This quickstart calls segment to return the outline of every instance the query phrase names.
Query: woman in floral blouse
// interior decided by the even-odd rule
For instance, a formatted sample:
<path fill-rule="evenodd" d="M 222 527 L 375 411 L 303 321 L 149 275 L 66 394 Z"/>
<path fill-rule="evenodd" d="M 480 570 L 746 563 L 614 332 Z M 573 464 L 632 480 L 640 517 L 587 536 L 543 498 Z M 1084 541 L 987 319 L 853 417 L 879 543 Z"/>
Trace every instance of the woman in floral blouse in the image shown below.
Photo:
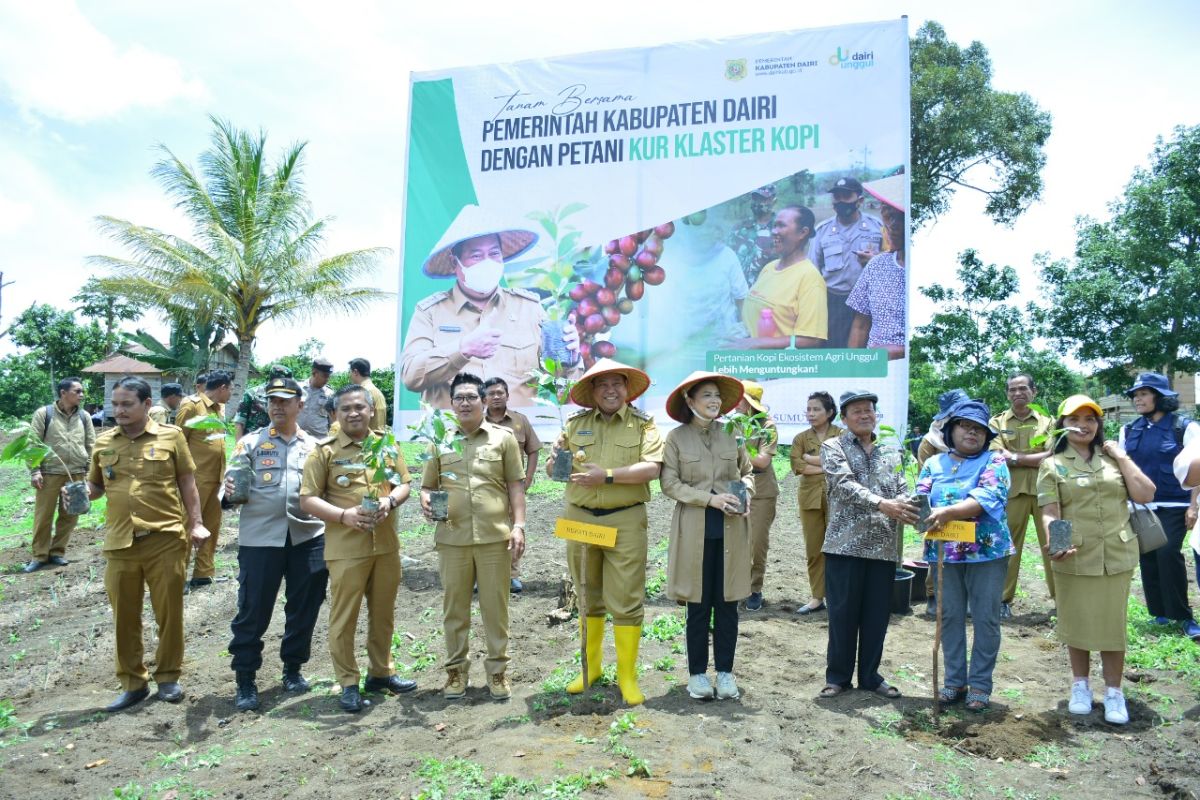
<path fill-rule="evenodd" d="M 945 426 L 945 438 L 950 451 L 927 460 L 917 481 L 917 493 L 929 495 L 931 508 L 926 527 L 932 532 L 939 532 L 951 521 L 967 521 L 974 524 L 974 541 L 941 543 L 945 550 L 941 594 L 943 660 L 945 664 L 945 682 L 938 692 L 943 703 L 955 703 L 965 698 L 968 710 L 981 711 L 988 707 L 992 688 L 992 678 L 1001 640 L 1000 617 L 1001 598 L 1010 554 L 1015 553 L 1007 526 L 1006 507 L 1010 478 L 1002 453 L 987 448 L 997 433 L 989 427 L 990 409 L 981 401 L 971 400 L 955 406 Z M 973 620 L 973 640 L 969 669 L 966 652 L 966 614 L 969 607 Z M 932 563 L 937 560 L 937 542 L 927 540 L 925 558 Z"/>

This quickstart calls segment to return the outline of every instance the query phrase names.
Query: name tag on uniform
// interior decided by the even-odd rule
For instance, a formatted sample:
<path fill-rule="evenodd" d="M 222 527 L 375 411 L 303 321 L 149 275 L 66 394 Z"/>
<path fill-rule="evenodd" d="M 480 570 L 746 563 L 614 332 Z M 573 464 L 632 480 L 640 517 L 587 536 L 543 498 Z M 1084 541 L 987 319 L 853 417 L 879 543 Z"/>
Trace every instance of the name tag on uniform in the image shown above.
<path fill-rule="evenodd" d="M 925 538 L 932 540 L 952 541 L 968 543 L 973 543 L 976 539 L 976 523 L 968 521 L 958 520 L 946 523 L 942 530 L 935 532 L 926 532 Z"/>
<path fill-rule="evenodd" d="M 437 329 L 441 332 L 455 332 L 453 333 L 461 332 L 462 330 L 461 326 L 451 325 L 442 325 Z"/>
<path fill-rule="evenodd" d="M 616 544 L 617 528 L 561 518 L 557 518 L 554 534 L 556 537 L 598 546 L 611 548 Z"/>
<path fill-rule="evenodd" d="M 594 432 L 591 430 L 581 430 L 576 432 L 576 436 L 593 436 Z"/>

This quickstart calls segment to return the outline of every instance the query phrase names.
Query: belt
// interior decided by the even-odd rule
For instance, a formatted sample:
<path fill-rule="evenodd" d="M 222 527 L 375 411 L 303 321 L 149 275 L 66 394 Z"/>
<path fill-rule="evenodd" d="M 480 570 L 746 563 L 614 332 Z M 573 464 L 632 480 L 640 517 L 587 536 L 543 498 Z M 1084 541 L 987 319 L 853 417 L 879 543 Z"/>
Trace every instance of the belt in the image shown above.
<path fill-rule="evenodd" d="M 639 506 L 644 504 L 639 502 L 634 504 L 616 508 L 608 509 L 596 509 L 580 506 L 577 507 L 597 517 L 607 516 L 613 514 Z"/>

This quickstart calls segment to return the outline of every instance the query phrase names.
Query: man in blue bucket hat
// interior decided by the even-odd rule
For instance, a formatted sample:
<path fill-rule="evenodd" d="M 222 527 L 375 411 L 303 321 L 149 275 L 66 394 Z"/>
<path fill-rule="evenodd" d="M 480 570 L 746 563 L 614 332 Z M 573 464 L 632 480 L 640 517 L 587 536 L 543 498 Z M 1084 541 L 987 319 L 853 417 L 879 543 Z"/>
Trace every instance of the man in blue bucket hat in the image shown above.
<path fill-rule="evenodd" d="M 1188 580 L 1182 545 L 1188 531 L 1197 522 L 1197 499 L 1200 489 L 1183 489 L 1171 468 L 1176 455 L 1200 433 L 1200 425 L 1177 412 L 1179 408 L 1178 392 L 1171 389 L 1168 377 L 1151 371 L 1138 374 L 1132 387 L 1124 393 L 1131 398 L 1140 418 L 1122 427 L 1119 442 L 1137 465 L 1154 482 L 1156 490 L 1152 508 L 1160 521 L 1168 540 L 1167 545 L 1139 557 L 1147 609 L 1159 625 L 1178 624 L 1184 634 L 1200 642 L 1200 631 L 1188 603 Z"/>

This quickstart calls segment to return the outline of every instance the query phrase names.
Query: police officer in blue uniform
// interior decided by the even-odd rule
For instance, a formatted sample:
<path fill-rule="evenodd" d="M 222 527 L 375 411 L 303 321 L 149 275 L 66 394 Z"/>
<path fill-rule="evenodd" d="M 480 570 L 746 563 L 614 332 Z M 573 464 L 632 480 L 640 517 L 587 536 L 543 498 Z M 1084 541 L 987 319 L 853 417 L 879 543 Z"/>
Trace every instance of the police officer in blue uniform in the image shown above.
<path fill-rule="evenodd" d="M 853 177 L 841 177 L 830 188 L 835 214 L 818 225 L 811 244 L 810 259 L 818 268 L 826 283 L 828 308 L 828 333 L 826 348 L 845 348 L 847 344 L 855 312 L 845 304 L 869 259 L 881 251 L 883 226 L 880 220 L 861 211 L 864 190 L 861 183 Z"/>

